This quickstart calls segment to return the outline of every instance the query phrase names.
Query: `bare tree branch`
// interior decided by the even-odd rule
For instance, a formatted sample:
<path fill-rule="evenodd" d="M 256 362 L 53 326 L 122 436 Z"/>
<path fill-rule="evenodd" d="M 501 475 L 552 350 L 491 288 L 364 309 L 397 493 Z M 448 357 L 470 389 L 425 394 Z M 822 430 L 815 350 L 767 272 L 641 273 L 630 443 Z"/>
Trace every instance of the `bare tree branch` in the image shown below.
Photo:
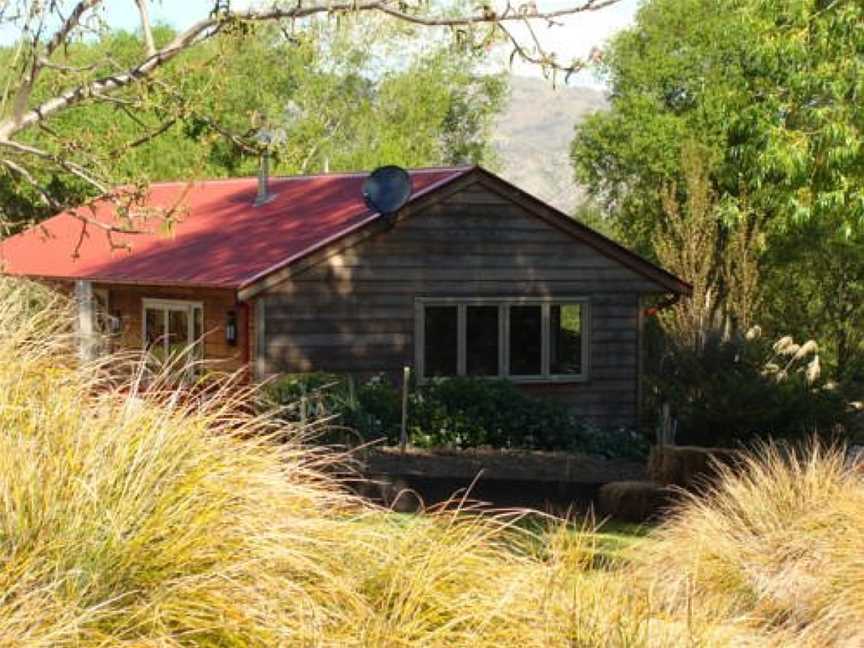
<path fill-rule="evenodd" d="M 156 49 L 149 17 L 148 0 L 135 0 L 139 13 L 142 30 L 145 42 L 146 54 L 149 57 L 155 55 Z"/>
<path fill-rule="evenodd" d="M 67 18 L 63 22 L 60 27 L 46 46 L 44 57 L 49 59 L 55 51 L 62 45 L 68 42 L 69 37 L 74 30 L 80 25 L 82 20 L 86 13 L 100 4 L 104 0 L 81 0 L 75 7 Z"/>
<path fill-rule="evenodd" d="M 526 21 L 526 17 L 514 11 L 499 15 L 490 10 L 467 16 L 427 16 L 407 12 L 402 4 L 392 0 L 367 0 L 329 3 L 304 6 L 300 3 L 289 8 L 251 9 L 210 16 L 195 23 L 179 34 L 166 46 L 125 72 L 97 79 L 70 89 L 55 96 L 17 118 L 0 122 L 0 141 L 7 140 L 15 134 L 61 110 L 68 108 L 96 95 L 104 96 L 150 76 L 159 68 L 196 43 L 211 37 L 230 21 L 258 22 L 280 20 L 295 20 L 321 14 L 329 14 L 375 12 L 382 13 L 406 22 L 430 27 L 439 26 L 453 27 Z M 548 21 L 586 11 L 594 11 L 614 4 L 619 0 L 588 0 L 582 4 L 561 10 L 533 14 L 530 18 Z M 94 4 L 100 0 L 86 0 L 78 6 Z"/>
<path fill-rule="evenodd" d="M 53 209 L 59 210 L 63 207 L 52 197 L 50 193 L 41 186 L 27 169 L 13 161 L 8 159 L 0 159 L 0 163 L 9 169 L 24 180 L 36 190 L 44 203 Z"/>
<path fill-rule="evenodd" d="M 109 186 L 92 175 L 81 166 L 63 158 L 32 146 L 18 142 L 9 140 L 0 140 L 0 147 L 8 148 L 20 153 L 35 157 L 52 162 L 61 168 L 89 184 L 100 192 L 100 194 L 106 194 L 110 193 Z"/>
<path fill-rule="evenodd" d="M 70 74 L 74 73 L 78 74 L 94 70 L 99 65 L 95 63 L 83 66 L 75 66 L 65 65 L 53 62 L 43 56 L 39 60 L 39 66 L 42 68 L 53 69 L 61 72 Z"/>
<path fill-rule="evenodd" d="M 18 122 L 22 119 L 37 79 L 44 66 L 43 65 L 60 46 L 66 44 L 72 32 L 79 26 L 84 15 L 90 10 L 102 2 L 102 0 L 82 0 L 75 7 L 68 17 L 63 20 L 59 28 L 45 46 L 44 55 L 38 55 L 40 44 L 40 38 L 46 15 L 44 9 L 40 17 L 40 25 L 33 36 L 31 46 L 34 56 L 29 73 L 19 86 L 14 99 L 13 123 Z M 52 2 L 50 7 L 60 12 Z"/>
<path fill-rule="evenodd" d="M 140 146 L 154 139 L 166 131 L 176 123 L 177 119 L 170 119 L 154 130 L 131 142 L 127 143 L 124 147 L 126 150 Z"/>
<path fill-rule="evenodd" d="M 439 16 L 424 16 L 420 14 L 413 14 L 405 12 L 400 6 L 385 2 L 373 8 L 381 12 L 404 21 L 423 26 L 445 26 L 452 27 L 505 22 L 524 21 L 527 17 L 518 13 L 507 13 L 497 14 L 493 11 L 487 10 L 478 15 L 449 17 Z M 533 13 L 529 17 L 533 19 L 553 21 L 557 18 L 565 17 L 589 11 L 596 11 L 617 3 L 621 0 L 588 0 L 582 4 L 555 11 Z"/>

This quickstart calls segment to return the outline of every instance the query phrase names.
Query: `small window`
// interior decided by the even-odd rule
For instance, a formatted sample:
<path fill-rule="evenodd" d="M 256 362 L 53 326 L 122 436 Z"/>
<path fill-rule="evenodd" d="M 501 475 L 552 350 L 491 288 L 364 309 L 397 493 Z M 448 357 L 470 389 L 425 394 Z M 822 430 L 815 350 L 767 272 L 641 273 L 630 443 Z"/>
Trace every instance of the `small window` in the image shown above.
<path fill-rule="evenodd" d="M 456 299 L 436 300 L 421 298 L 417 300 L 417 360 L 420 379 L 451 376 L 488 376 L 509 377 L 516 381 L 582 381 L 587 379 L 587 301 L 578 299 L 565 300 L 521 299 Z"/>
<path fill-rule="evenodd" d="M 98 333 L 98 340 L 96 344 L 98 354 L 105 354 L 111 352 L 111 338 L 116 335 L 119 325 L 119 321 L 114 317 L 110 313 L 109 290 L 102 288 L 93 288 L 92 310 L 92 314 L 95 332 Z"/>
<path fill-rule="evenodd" d="M 155 359 L 163 361 L 170 361 L 183 354 L 187 354 L 190 362 L 202 359 L 203 308 L 201 304 L 197 303 L 169 300 L 154 300 L 144 299 L 143 335 L 144 346 Z"/>
<path fill-rule="evenodd" d="M 510 374 L 516 376 L 542 375 L 542 309 L 540 305 L 533 305 L 523 306 L 510 306 L 509 310 Z"/>
<path fill-rule="evenodd" d="M 425 375 L 429 377 L 450 376 L 457 375 L 458 367 L 458 308 L 454 306 L 428 306 L 425 310 L 425 338 L 424 359 Z"/>
<path fill-rule="evenodd" d="M 482 305 L 474 306 L 469 305 L 466 309 L 466 374 L 472 376 L 497 376 L 499 372 L 499 307 Z"/>
<path fill-rule="evenodd" d="M 148 351 L 157 352 L 164 349 L 165 345 L 167 327 L 166 322 L 166 311 L 157 307 L 147 307 L 145 310 L 145 323 L 144 334 L 145 346 Z"/>
<path fill-rule="evenodd" d="M 578 304 L 550 305 L 550 324 L 551 328 L 550 343 L 550 373 L 557 375 L 578 375 L 582 373 L 583 354 L 582 343 L 582 306 Z"/>

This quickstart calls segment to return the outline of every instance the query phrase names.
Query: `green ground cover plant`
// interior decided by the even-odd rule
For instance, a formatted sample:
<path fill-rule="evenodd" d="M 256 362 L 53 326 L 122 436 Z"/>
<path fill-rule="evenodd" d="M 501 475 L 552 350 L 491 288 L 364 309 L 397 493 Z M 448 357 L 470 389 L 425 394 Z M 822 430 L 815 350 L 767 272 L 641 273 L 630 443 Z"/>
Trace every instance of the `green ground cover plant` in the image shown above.
<path fill-rule="evenodd" d="M 411 385 L 408 404 L 408 428 L 410 444 L 424 448 L 453 448 L 460 449 L 482 447 L 575 451 L 612 457 L 645 458 L 649 446 L 644 437 L 636 431 L 623 428 L 604 428 L 582 420 L 562 403 L 527 396 L 509 381 L 493 379 L 450 378 L 434 380 L 420 387 Z M 313 373 L 286 376 L 268 387 L 265 408 L 277 404 L 283 408 L 281 416 L 289 422 L 318 422 L 323 426 L 328 426 L 337 439 L 345 439 L 338 432 L 347 428 L 357 433 L 355 440 L 366 442 L 382 439 L 391 444 L 399 443 L 401 420 L 401 392 L 383 376 L 361 381 L 335 374 Z"/>

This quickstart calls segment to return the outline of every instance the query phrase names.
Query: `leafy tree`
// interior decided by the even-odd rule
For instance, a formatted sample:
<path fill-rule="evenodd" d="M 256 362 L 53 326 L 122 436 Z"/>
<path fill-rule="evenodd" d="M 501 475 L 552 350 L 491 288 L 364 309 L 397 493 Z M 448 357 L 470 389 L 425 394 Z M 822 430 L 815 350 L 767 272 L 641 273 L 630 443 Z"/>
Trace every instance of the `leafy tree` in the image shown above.
<path fill-rule="evenodd" d="M 663 213 L 659 189 L 669 183 L 683 189 L 686 184 L 682 167 L 682 149 L 688 143 L 699 143 L 705 152 L 713 183 L 724 148 L 725 131 L 728 126 L 727 105 L 746 100 L 734 79 L 735 69 L 725 70 L 722 64 L 710 62 L 715 58 L 714 48 L 732 52 L 738 47 L 740 35 L 730 38 L 728 28 L 729 12 L 705 0 L 648 2 L 639 10 L 634 27 L 619 34 L 604 53 L 600 70 L 610 87 L 610 110 L 595 113 L 578 126 L 571 153 L 577 180 L 586 186 L 590 195 L 606 206 L 628 240 L 650 254 L 652 233 Z M 714 94 L 726 97 L 726 105 L 719 105 Z"/>
<path fill-rule="evenodd" d="M 122 104 L 92 103 L 75 107 L 55 118 L 51 131 L 75 134 L 80 142 L 86 142 L 94 161 L 107 172 L 109 168 L 141 182 L 201 176 L 210 177 L 254 173 L 259 151 L 247 142 L 257 120 L 280 126 L 288 113 L 292 122 L 284 125 L 288 136 L 278 149 L 276 172 L 291 173 L 369 168 L 387 162 L 408 166 L 489 161 L 487 132 L 507 87 L 503 76 L 476 73 L 480 58 L 473 50 L 454 50 L 445 42 L 414 51 L 400 69 L 388 69 L 382 53 L 371 48 L 383 25 L 373 35 L 368 24 L 358 24 L 329 38 L 324 25 L 313 25 L 302 34 L 287 35 L 271 27 L 259 28 L 254 38 L 222 35 L 191 52 L 182 63 L 173 62 L 165 68 L 165 79 L 153 88 L 156 93 L 179 88 L 182 94 L 167 112 L 161 100 L 132 111 Z M 138 49 L 138 38 L 129 33 L 110 32 L 94 43 L 77 44 L 79 59 L 96 60 L 109 56 L 115 60 L 132 61 Z M 20 193 L 9 180 L 0 191 L 8 196 L 8 212 L 27 222 L 44 213 L 35 195 L 20 201 Z M 38 131 L 27 140 L 42 149 L 54 145 L 54 134 Z M 154 29 L 155 43 L 167 42 L 176 35 L 167 28 Z M 390 37 L 391 46 L 410 43 L 409 35 L 396 33 Z M 208 69 L 217 60 L 222 61 L 220 74 L 214 77 Z"/>
<path fill-rule="evenodd" d="M 688 200 L 682 149 L 693 142 L 706 151 L 707 176 L 718 203 L 721 239 L 735 246 L 753 236 L 764 237 L 764 253 L 758 261 L 761 288 L 749 303 L 762 300 L 763 308 L 754 317 L 780 334 L 791 333 L 828 342 L 826 358 L 843 368 L 864 342 L 846 323 L 864 317 L 864 255 L 861 245 L 864 228 L 864 49 L 864 4 L 855 0 L 649 0 L 639 9 L 634 27 L 616 36 L 605 54 L 602 71 L 611 86 L 610 111 L 594 115 L 578 127 L 571 151 L 576 177 L 606 209 L 628 242 L 652 256 L 665 219 L 662 188 L 674 185 L 680 205 Z M 742 279 L 739 294 L 754 293 L 754 285 Z"/>
<path fill-rule="evenodd" d="M 864 80 L 863 34 L 864 5 L 854 0 L 731 0 L 722 4 L 708 0 L 650 0 L 639 10 L 635 26 L 614 39 L 604 60 L 603 73 L 611 85 L 610 111 L 592 116 L 579 127 L 571 150 L 577 178 L 629 222 L 632 239 L 645 243 L 660 208 L 657 188 L 665 182 L 681 180 L 681 147 L 687 142 L 698 142 L 712 152 L 711 176 L 721 197 L 746 194 L 761 215 L 779 231 L 812 220 L 823 220 L 844 233 L 864 224 L 864 167 L 861 163 L 864 120 L 864 105 L 860 100 Z"/>
<path fill-rule="evenodd" d="M 821 340 L 826 363 L 834 367 L 840 378 L 860 383 L 864 382 L 864 261 L 864 237 L 857 233 L 848 237 L 838 236 L 824 226 L 813 225 L 797 229 L 783 244 L 772 249 L 764 274 L 765 284 L 763 291 L 767 304 L 762 317 L 763 323 L 775 331 L 788 331 Z"/>

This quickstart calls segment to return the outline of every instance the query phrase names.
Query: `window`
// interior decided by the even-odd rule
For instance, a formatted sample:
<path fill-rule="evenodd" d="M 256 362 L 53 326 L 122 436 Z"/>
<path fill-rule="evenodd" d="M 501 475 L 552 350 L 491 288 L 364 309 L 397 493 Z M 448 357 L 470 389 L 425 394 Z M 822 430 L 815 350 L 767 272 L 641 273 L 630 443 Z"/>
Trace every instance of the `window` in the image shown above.
<path fill-rule="evenodd" d="M 550 373 L 560 375 L 578 375 L 582 373 L 582 307 L 578 304 L 555 304 L 550 306 Z"/>
<path fill-rule="evenodd" d="M 453 375 L 457 373 L 458 353 L 458 308 L 454 306 L 429 306 L 425 311 L 424 325 L 429 337 L 434 343 L 426 346 L 424 353 L 424 364 L 428 376 L 432 377 Z"/>
<path fill-rule="evenodd" d="M 169 300 L 158 300 L 144 299 L 143 338 L 145 348 L 157 359 L 165 361 L 171 360 L 184 353 L 188 353 L 190 362 L 201 359 L 203 355 L 201 339 L 203 332 L 203 309 L 201 303 Z"/>
<path fill-rule="evenodd" d="M 540 375 L 542 371 L 542 307 L 538 305 L 515 305 L 509 307 L 509 340 L 510 360 L 509 367 L 511 375 L 520 376 Z"/>
<path fill-rule="evenodd" d="M 499 372 L 499 352 L 498 348 L 499 326 L 499 310 L 498 306 L 474 305 L 467 305 L 466 310 L 466 330 L 465 334 L 466 374 L 472 376 L 497 376 Z"/>
<path fill-rule="evenodd" d="M 578 298 L 557 300 L 535 299 L 447 299 L 417 298 L 416 303 L 416 359 L 420 379 L 447 376 L 500 376 L 522 382 L 583 381 L 587 379 L 588 337 L 588 300 Z"/>

